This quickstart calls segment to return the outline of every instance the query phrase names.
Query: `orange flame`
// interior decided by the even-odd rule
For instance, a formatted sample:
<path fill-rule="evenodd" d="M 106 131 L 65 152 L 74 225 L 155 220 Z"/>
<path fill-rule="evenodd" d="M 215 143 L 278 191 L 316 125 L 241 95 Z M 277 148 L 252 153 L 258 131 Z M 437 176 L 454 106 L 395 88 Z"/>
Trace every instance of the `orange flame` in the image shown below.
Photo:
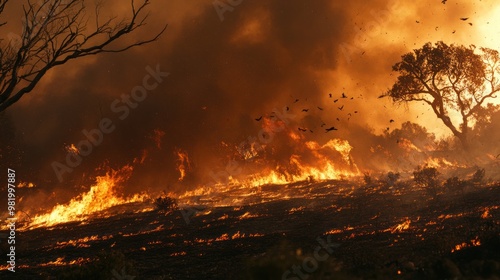
<path fill-rule="evenodd" d="M 176 152 L 177 157 L 178 155 L 178 160 L 177 167 L 180 174 L 179 181 L 183 181 L 186 175 L 188 170 L 191 168 L 189 158 L 187 152 L 181 151 L 179 148 Z"/>
<path fill-rule="evenodd" d="M 137 194 L 133 197 L 129 199 L 125 199 L 117 196 L 116 191 L 117 185 L 129 177 L 132 171 L 132 167 L 128 165 L 119 170 L 109 172 L 104 176 L 98 176 L 96 179 L 96 184 L 92 186 L 88 192 L 81 194 L 74 198 L 66 204 L 62 205 L 57 205 L 48 213 L 35 216 L 28 228 L 35 228 L 45 226 L 51 226 L 72 221 L 82 221 L 88 218 L 89 215 L 102 211 L 116 205 L 133 202 L 143 201 L 145 197 Z"/>

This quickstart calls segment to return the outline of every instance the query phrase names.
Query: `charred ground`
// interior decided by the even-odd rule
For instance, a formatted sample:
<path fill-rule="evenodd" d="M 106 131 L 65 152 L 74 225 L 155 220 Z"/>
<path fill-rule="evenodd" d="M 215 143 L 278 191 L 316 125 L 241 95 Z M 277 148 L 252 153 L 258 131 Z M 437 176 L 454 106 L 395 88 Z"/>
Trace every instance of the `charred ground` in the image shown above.
<path fill-rule="evenodd" d="M 128 274 L 139 279 L 281 279 L 283 273 L 294 265 L 301 266 L 305 258 L 312 256 L 318 237 L 324 238 L 328 236 L 340 246 L 311 273 L 310 279 L 427 279 L 491 277 L 500 275 L 499 207 L 500 187 L 498 183 L 468 184 L 463 192 L 444 191 L 435 197 L 430 196 L 426 189 L 415 187 L 409 180 L 391 184 L 374 181 L 369 184 L 344 180 L 317 182 L 303 182 L 286 185 L 270 185 L 261 187 L 255 197 L 261 194 L 287 194 L 288 198 L 237 206 L 210 207 L 210 201 L 198 198 L 199 205 L 181 205 L 182 209 L 165 213 L 156 211 L 138 212 L 145 205 L 131 204 L 109 209 L 116 214 L 104 219 L 95 219 L 82 223 L 71 223 L 19 232 L 17 252 L 18 258 L 16 274 L 3 271 L 2 279 L 117 279 Z M 228 191 L 221 199 L 237 195 Z"/>

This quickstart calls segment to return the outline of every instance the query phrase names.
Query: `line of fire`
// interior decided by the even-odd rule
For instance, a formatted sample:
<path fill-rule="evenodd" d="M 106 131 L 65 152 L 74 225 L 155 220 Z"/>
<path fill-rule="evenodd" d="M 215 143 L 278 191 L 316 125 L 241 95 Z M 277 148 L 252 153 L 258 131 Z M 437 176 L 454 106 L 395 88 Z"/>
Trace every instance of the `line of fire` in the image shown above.
<path fill-rule="evenodd" d="M 355 1 L 229 1 L 134 1 L 26 0 L 0 2 L 0 258 L 0 279 L 289 279 L 496 279 L 500 277 L 500 33 L 500 5 L 493 0 Z"/>

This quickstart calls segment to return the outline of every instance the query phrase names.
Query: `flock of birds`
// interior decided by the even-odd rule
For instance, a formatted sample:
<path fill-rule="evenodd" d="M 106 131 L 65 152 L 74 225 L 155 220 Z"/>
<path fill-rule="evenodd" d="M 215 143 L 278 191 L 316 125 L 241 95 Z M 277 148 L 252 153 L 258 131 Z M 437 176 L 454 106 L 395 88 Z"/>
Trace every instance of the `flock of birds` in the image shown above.
<path fill-rule="evenodd" d="M 328 125 L 322 121 L 320 127 L 324 129 L 325 129 L 325 133 L 338 130 L 339 129 L 334 126 L 324 127 Z M 332 103 L 337 103 L 340 99 L 354 100 L 354 97 L 348 97 L 343 91 L 340 97 L 334 99 Z M 302 127 L 298 127 L 297 129 L 302 132 L 307 132 L 314 133 L 314 130 L 308 128 Z M 356 110 L 352 112 L 349 112 L 346 114 L 347 118 L 348 122 L 353 115 L 353 114 L 357 114 L 359 112 Z M 300 109 L 302 113 L 309 113 L 311 109 L 310 107 Z M 341 104 L 343 105 L 337 107 L 338 111 L 345 112 L 344 107 L 345 109 L 345 104 Z M 319 106 L 315 106 L 317 110 L 322 111 L 326 110 L 325 109 L 325 108 Z M 257 118 L 255 118 L 255 121 L 259 121 L 258 122 L 262 120 L 263 116 L 262 115 Z M 300 102 L 300 99 L 294 99 L 293 104 Z M 333 99 L 334 97 L 332 93 L 329 93 L 329 98 Z M 290 111 L 290 107 L 286 105 L 286 111 Z M 340 122 L 340 120 L 339 116 L 335 119 Z M 274 117 L 273 113 L 270 117 Z M 307 97 L 306 100 L 307 102 Z"/>

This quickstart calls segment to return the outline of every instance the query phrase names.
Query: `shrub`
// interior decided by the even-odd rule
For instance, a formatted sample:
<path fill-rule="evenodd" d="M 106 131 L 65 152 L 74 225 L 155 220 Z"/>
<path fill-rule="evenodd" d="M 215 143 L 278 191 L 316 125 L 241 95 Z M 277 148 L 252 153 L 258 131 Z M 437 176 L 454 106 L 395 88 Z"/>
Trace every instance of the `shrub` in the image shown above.
<path fill-rule="evenodd" d="M 485 169 L 483 168 L 481 168 L 477 170 L 476 171 L 473 175 L 471 179 L 471 182 L 475 184 L 478 184 L 482 183 L 485 177 Z"/>
<path fill-rule="evenodd" d="M 154 202 L 155 206 L 157 211 L 169 213 L 168 212 L 176 211 L 175 210 L 179 208 L 178 207 L 177 201 L 173 198 L 166 196 L 161 196 L 157 198 L 156 198 Z"/>
<path fill-rule="evenodd" d="M 448 191 L 453 192 L 459 192 L 463 193 L 464 190 L 467 184 L 467 182 L 463 180 L 462 180 L 455 176 L 456 177 L 451 177 L 446 180 L 444 184 L 445 187 Z"/>
<path fill-rule="evenodd" d="M 399 173 L 389 172 L 388 171 L 386 181 L 388 186 L 394 186 L 395 183 L 399 180 L 400 176 L 400 174 Z"/>
<path fill-rule="evenodd" d="M 438 178 L 439 174 L 440 174 L 436 168 L 432 167 L 426 167 L 428 166 L 421 167 L 419 166 L 413 173 L 416 184 L 420 186 L 425 188 L 429 194 L 436 198 L 438 193 L 439 182 Z"/>

